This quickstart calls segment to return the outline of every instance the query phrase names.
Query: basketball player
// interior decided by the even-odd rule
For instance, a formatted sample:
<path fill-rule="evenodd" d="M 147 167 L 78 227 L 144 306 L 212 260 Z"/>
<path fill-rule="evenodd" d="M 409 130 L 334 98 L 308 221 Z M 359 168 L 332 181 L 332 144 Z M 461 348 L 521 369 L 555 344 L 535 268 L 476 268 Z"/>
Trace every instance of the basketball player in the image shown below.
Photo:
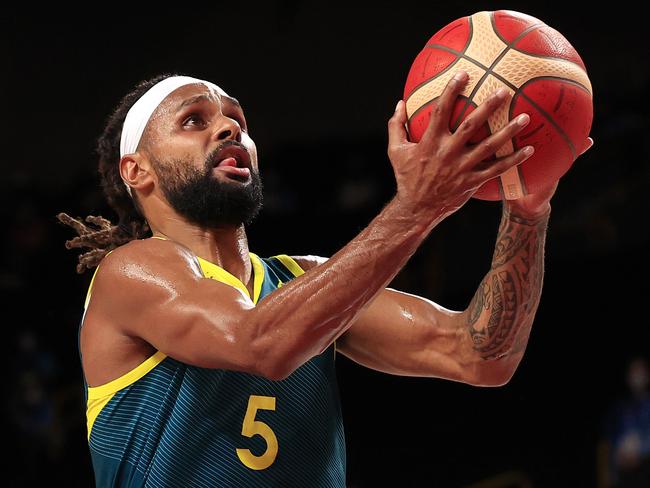
<path fill-rule="evenodd" d="M 245 229 L 263 204 L 257 153 L 240 103 L 216 85 L 189 77 L 163 76 L 140 84 L 117 107 L 98 142 L 99 166 L 106 197 L 120 218 L 117 226 L 98 216 L 82 221 L 60 213 L 59 217 L 80 233 L 67 246 L 92 248 L 80 257 L 79 271 L 97 266 L 86 300 L 79 337 L 87 397 L 87 431 L 97 487 L 345 487 L 345 445 L 333 359 L 338 352 L 369 368 L 400 375 L 444 378 L 479 386 L 501 386 L 511 378 L 524 352 L 542 290 L 544 241 L 555 184 L 540 193 L 505 203 L 492 265 L 466 311 L 451 311 L 424 298 L 386 288 L 434 227 L 465 204 L 480 185 L 530 157 L 533 148 L 525 147 L 495 161 L 486 159 L 525 127 L 530 117 L 522 115 L 479 145 L 467 144 L 472 135 L 507 98 L 505 91 L 498 91 L 471 114 L 453 135 L 448 129 L 453 104 L 469 79 L 462 71 L 450 81 L 432 113 L 428 130 L 417 145 L 407 140 L 405 103 L 399 102 L 388 124 L 388 153 L 398 185 L 395 196 L 363 231 L 330 258 L 281 255 L 263 258 L 250 251 Z"/>

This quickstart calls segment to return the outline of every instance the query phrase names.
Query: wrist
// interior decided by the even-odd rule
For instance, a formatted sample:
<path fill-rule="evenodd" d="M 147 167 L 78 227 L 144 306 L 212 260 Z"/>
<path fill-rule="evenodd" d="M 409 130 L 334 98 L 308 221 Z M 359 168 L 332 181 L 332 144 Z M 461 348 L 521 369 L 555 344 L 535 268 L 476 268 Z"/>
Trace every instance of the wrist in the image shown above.
<path fill-rule="evenodd" d="M 444 209 L 439 206 L 436 206 L 431 200 L 427 201 L 419 201 L 402 195 L 398 192 L 394 197 L 392 203 L 400 214 L 406 217 L 407 215 L 411 222 L 417 222 L 427 227 L 432 223 L 438 221 L 444 213 Z"/>
<path fill-rule="evenodd" d="M 504 207 L 504 215 L 510 220 L 519 223 L 531 225 L 534 225 L 540 222 L 548 220 L 550 216 L 551 210 L 550 201 L 534 209 L 522 207 L 515 203 L 517 200 L 507 201 Z"/>

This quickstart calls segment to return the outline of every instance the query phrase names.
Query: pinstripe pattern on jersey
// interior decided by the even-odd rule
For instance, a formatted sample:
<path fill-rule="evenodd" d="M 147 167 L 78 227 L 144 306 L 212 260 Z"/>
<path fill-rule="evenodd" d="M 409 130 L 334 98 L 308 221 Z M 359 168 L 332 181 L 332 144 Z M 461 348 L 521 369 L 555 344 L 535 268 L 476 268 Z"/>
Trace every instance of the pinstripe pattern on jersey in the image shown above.
<path fill-rule="evenodd" d="M 345 442 L 334 364 L 334 347 L 330 346 L 325 352 L 307 362 L 284 380 L 274 381 L 246 373 L 192 367 L 167 356 L 142 377 L 114 392 L 98 414 L 90 431 L 89 442 L 98 487 L 240 487 L 345 487 Z M 255 420 L 267 423 L 278 439 L 278 456 L 268 468 L 258 471 L 247 468 L 237 457 L 236 450 L 243 447 L 258 456 L 266 450 L 266 444 L 262 436 L 242 437 L 242 424 L 251 394 L 276 398 L 275 411 L 257 410 Z M 261 259 L 251 253 L 254 272 L 254 299 L 261 300 L 283 283 L 294 278 L 299 266 L 289 268 L 283 264 L 284 258 Z M 200 262 L 207 277 L 214 273 L 214 263 Z"/>

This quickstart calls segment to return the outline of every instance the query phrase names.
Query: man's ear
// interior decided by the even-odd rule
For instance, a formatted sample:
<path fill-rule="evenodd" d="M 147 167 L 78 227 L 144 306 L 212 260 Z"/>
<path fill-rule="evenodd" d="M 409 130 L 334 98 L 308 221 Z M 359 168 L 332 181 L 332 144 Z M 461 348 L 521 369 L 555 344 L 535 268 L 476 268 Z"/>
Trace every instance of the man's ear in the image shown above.
<path fill-rule="evenodd" d="M 133 191 L 137 190 L 141 192 L 151 188 L 154 183 L 154 176 L 149 158 L 138 152 L 132 154 L 128 154 L 122 157 L 119 164 L 119 169 L 121 177 L 125 184 Z"/>

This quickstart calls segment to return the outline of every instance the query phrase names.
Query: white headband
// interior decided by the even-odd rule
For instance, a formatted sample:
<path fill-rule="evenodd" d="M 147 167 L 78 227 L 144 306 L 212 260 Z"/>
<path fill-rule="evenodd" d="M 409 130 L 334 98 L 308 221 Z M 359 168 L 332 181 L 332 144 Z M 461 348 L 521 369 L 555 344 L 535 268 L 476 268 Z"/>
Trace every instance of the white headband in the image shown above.
<path fill-rule="evenodd" d="M 166 97 L 178 88 L 186 85 L 200 83 L 219 92 L 222 92 L 216 85 L 210 82 L 186 76 L 172 76 L 159 82 L 152 87 L 134 103 L 128 112 L 124 121 L 122 129 L 120 145 L 120 158 L 127 154 L 131 154 L 136 151 L 145 128 L 151 116 L 155 110 Z M 128 193 L 131 194 L 131 188 L 125 183 Z"/>

